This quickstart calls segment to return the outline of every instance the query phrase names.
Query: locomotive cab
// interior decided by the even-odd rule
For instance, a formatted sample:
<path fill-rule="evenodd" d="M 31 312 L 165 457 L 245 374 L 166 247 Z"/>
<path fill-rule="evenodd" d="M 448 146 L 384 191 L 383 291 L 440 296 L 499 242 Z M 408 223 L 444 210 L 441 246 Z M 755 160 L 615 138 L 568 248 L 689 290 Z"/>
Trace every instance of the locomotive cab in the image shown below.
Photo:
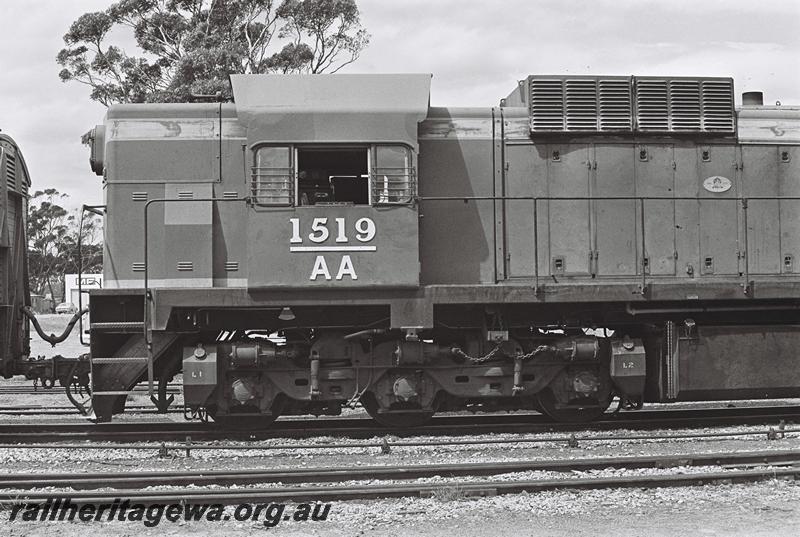
<path fill-rule="evenodd" d="M 299 76 L 240 76 L 231 76 L 238 115 L 246 129 L 247 143 L 253 156 L 250 184 L 251 205 L 247 215 L 248 241 L 248 286 L 250 290 L 288 288 L 372 288 L 377 287 L 414 288 L 419 286 L 419 230 L 416 193 L 417 124 L 427 116 L 430 75 L 338 75 L 315 79 Z"/>

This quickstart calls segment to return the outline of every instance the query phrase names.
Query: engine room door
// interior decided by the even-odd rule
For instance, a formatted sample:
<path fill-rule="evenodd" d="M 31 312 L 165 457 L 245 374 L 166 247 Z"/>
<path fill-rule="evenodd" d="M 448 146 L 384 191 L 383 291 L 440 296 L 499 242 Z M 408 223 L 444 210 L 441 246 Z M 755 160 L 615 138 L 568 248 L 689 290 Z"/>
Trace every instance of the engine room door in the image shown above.
<path fill-rule="evenodd" d="M 538 216 L 538 241 L 534 241 L 534 200 L 506 199 L 505 204 L 505 226 L 507 274 L 511 278 L 532 278 L 534 274 L 534 258 L 538 256 L 539 275 L 548 274 L 550 262 L 548 243 L 549 230 L 548 223 L 548 207 L 546 201 L 538 201 L 536 212 Z M 507 198 L 526 197 L 547 197 L 547 144 L 537 145 L 526 143 L 522 144 L 507 145 L 505 149 L 506 161 L 506 194 Z M 535 250 L 535 242 L 538 242 L 538 254 Z"/>
<path fill-rule="evenodd" d="M 637 203 L 634 199 L 601 200 L 592 201 L 593 206 L 596 265 L 598 275 L 621 276 L 634 276 L 637 272 Z M 595 144 L 594 149 L 594 180 L 592 186 L 592 197 L 632 197 L 636 195 L 634 176 L 633 147 L 629 144 Z"/>
<path fill-rule="evenodd" d="M 643 254 L 640 247 L 637 271 L 640 275 L 641 255 L 646 257 L 645 269 L 647 274 L 656 275 L 676 275 L 675 214 L 675 201 L 668 199 L 645 199 L 644 226 L 645 238 Z M 634 146 L 634 164 L 636 183 L 636 194 L 640 197 L 663 198 L 673 198 L 675 190 L 674 149 L 673 144 L 649 144 Z M 641 208 L 637 206 L 637 246 L 641 244 L 641 216 L 638 212 Z"/>
<path fill-rule="evenodd" d="M 585 276 L 592 274 L 592 253 L 590 205 L 588 200 L 573 199 L 571 200 L 551 200 L 548 204 L 549 222 L 550 275 Z M 587 198 L 590 194 L 590 146 L 583 144 L 549 144 L 547 155 L 548 177 L 548 193 L 550 197 L 577 198 Z"/>
<path fill-rule="evenodd" d="M 744 269 L 739 256 L 740 204 L 736 198 L 740 194 L 736 166 L 736 146 L 697 146 L 697 157 L 700 236 L 700 276 L 727 275 L 737 275 Z"/>
<path fill-rule="evenodd" d="M 746 255 L 750 274 L 780 274 L 782 265 L 781 254 L 781 223 L 780 219 L 782 206 L 787 205 L 790 200 L 785 204 L 776 199 L 771 200 L 748 200 L 747 237 Z M 776 197 L 780 195 L 779 159 L 778 148 L 774 146 L 743 145 L 741 149 L 742 157 L 741 191 L 743 197 L 762 196 L 766 197 L 771 196 Z"/>
<path fill-rule="evenodd" d="M 785 274 L 797 274 L 800 270 L 800 200 L 780 200 L 780 227 L 781 271 Z M 779 146 L 777 157 L 781 159 L 778 165 L 779 195 L 784 196 L 800 196 L 800 156 L 800 147 L 794 146 Z"/>

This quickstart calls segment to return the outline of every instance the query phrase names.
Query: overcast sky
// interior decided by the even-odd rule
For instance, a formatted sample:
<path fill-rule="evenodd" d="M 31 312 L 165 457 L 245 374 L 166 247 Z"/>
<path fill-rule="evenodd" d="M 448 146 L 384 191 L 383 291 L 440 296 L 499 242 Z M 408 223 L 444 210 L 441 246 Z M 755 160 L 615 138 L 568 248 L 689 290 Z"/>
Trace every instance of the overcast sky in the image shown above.
<path fill-rule="evenodd" d="M 515 87 L 516 81 L 530 74 L 579 74 L 733 76 L 737 95 L 748 90 L 764 90 L 766 103 L 800 104 L 800 0 L 504 0 L 358 0 L 364 26 L 372 35 L 371 43 L 359 61 L 341 72 L 433 72 L 432 105 L 463 106 L 494 106 Z M 87 149 L 79 143 L 81 135 L 103 119 L 104 107 L 89 100 L 89 89 L 77 83 L 61 84 L 55 59 L 69 24 L 84 12 L 105 9 L 112 0 L 0 0 L 0 129 L 16 139 L 26 157 L 36 189 L 54 187 L 70 195 L 71 205 L 102 202 L 101 179 L 89 171 Z"/>

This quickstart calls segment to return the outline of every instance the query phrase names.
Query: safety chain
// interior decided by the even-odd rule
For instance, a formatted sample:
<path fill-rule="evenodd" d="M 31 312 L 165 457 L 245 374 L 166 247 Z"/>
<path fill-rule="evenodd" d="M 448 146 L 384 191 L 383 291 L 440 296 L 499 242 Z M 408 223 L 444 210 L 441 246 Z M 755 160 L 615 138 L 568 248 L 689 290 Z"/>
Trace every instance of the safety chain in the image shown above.
<path fill-rule="evenodd" d="M 539 354 L 547 352 L 556 352 L 556 348 L 552 346 L 548 345 L 540 345 L 529 353 L 516 357 L 523 361 L 530 359 L 534 357 Z"/>
<path fill-rule="evenodd" d="M 501 349 L 503 343 L 498 343 L 498 345 L 487 354 L 482 357 L 474 357 L 470 356 L 463 351 L 457 347 L 453 347 L 450 352 L 454 355 L 462 358 L 476 364 L 485 362 L 494 359 Z"/>
<path fill-rule="evenodd" d="M 452 354 L 476 364 L 483 363 L 494 359 L 501 350 L 503 342 L 499 342 L 496 347 L 483 357 L 474 357 L 470 356 L 456 346 L 451 349 Z M 512 357 L 515 359 L 519 359 L 523 361 L 530 359 L 539 354 L 546 352 L 551 352 L 556 350 L 555 348 L 549 345 L 540 345 L 529 353 Z"/>

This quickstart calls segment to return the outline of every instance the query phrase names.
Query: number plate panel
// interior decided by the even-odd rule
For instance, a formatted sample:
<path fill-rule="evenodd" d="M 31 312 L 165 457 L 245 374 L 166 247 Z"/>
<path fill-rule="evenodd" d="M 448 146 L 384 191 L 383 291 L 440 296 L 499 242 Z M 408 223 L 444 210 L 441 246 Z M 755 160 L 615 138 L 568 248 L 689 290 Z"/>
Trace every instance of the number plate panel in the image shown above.
<path fill-rule="evenodd" d="M 248 220 L 248 288 L 309 288 L 415 287 L 419 285 L 419 256 L 418 215 L 415 207 L 327 206 L 313 206 L 287 209 L 250 208 Z"/>

